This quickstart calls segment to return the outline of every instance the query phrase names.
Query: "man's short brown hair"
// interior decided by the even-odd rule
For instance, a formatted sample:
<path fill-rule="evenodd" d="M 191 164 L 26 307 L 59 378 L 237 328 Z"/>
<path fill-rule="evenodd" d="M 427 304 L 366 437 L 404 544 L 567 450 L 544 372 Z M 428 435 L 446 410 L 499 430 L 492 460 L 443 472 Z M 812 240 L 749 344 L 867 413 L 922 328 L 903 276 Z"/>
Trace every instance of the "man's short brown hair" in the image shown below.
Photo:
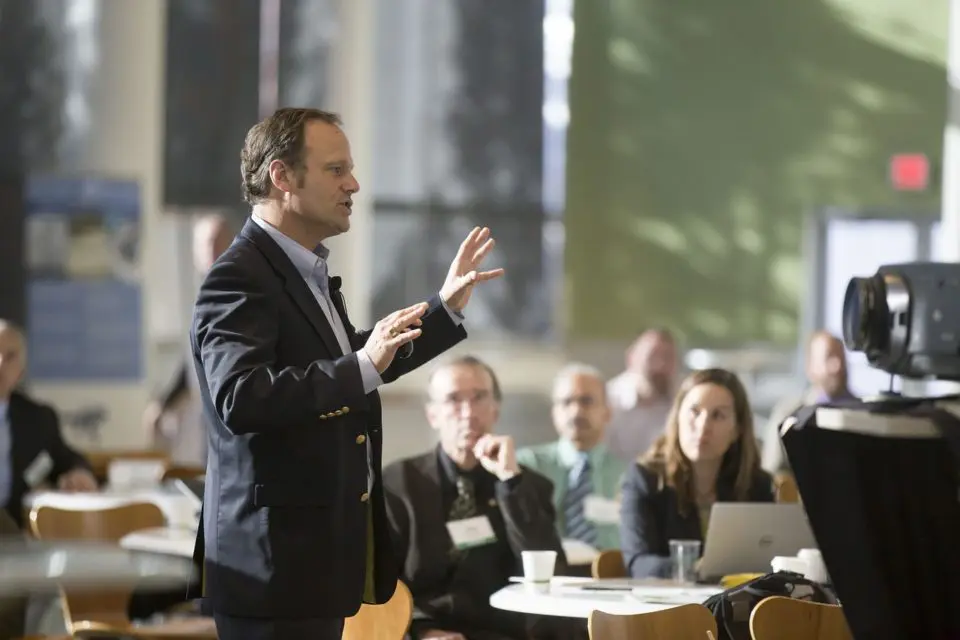
<path fill-rule="evenodd" d="M 305 131 L 307 123 L 318 120 L 336 126 L 341 126 L 342 122 L 340 116 L 331 112 L 310 108 L 282 108 L 252 127 L 247 133 L 241 155 L 242 188 L 244 200 L 253 206 L 265 200 L 270 193 L 271 185 L 269 166 L 275 160 L 279 160 L 299 174 L 303 170 Z"/>

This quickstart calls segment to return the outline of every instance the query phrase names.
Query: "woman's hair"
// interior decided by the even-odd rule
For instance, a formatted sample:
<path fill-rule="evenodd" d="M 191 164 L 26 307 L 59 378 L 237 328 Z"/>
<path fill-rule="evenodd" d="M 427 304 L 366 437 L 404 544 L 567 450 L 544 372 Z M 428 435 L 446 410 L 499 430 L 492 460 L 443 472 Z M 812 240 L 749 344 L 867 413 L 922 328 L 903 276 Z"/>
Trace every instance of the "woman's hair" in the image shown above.
<path fill-rule="evenodd" d="M 681 406 L 686 396 L 694 387 L 704 384 L 713 384 L 727 389 L 733 398 L 737 437 L 724 454 L 717 480 L 726 479 L 733 482 L 735 498 L 739 501 L 747 501 L 755 477 L 760 469 L 759 455 L 754 432 L 752 413 L 746 391 L 736 374 L 724 369 L 712 368 L 693 372 L 683 380 L 675 397 L 668 417 L 664 432 L 639 459 L 640 464 L 657 474 L 662 485 L 673 487 L 678 495 L 680 513 L 684 514 L 695 504 L 695 490 L 691 462 L 682 451 L 679 440 L 679 417 Z"/>

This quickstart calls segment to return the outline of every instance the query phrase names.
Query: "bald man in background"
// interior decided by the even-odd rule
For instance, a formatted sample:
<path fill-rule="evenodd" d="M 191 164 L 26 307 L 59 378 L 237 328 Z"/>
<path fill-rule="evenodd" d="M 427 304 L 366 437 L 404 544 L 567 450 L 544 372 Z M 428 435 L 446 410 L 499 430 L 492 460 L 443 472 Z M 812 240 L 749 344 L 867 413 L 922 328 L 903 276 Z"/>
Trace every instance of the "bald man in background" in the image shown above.
<path fill-rule="evenodd" d="M 24 496 L 41 485 L 50 484 L 63 491 L 95 491 L 98 487 L 85 458 L 65 443 L 61 435 L 58 415 L 52 407 L 36 402 L 17 389 L 26 368 L 26 342 L 23 332 L 11 322 L 0 319 L 0 503 L 19 528 L 24 524 Z"/>
<path fill-rule="evenodd" d="M 202 466 L 206 465 L 206 432 L 204 428 L 198 383 L 192 357 L 189 351 L 189 341 L 185 340 L 184 358 L 172 378 L 158 395 L 147 407 L 143 417 L 144 427 L 152 444 L 164 449 L 168 449 L 172 459 L 176 463 Z M 198 218 L 193 227 L 193 261 L 196 272 L 201 275 L 206 274 L 220 256 L 231 244 L 235 235 L 227 218 L 219 214 L 210 214 Z"/>
<path fill-rule="evenodd" d="M 784 420 L 803 406 L 855 399 L 849 388 L 846 354 L 842 340 L 825 330 L 820 330 L 813 333 L 808 341 L 806 352 L 806 375 L 809 386 L 802 393 L 786 397 L 777 404 L 772 411 L 765 430 L 761 458 L 762 468 L 772 474 L 789 471 L 789 464 L 779 437 L 779 427 Z"/>
<path fill-rule="evenodd" d="M 673 402 L 679 366 L 679 356 L 676 341 L 671 332 L 663 327 L 644 331 L 625 352 L 626 370 L 609 381 L 607 385 L 607 396 L 612 415 L 606 431 L 606 445 L 610 452 L 624 462 L 631 463 L 647 450 L 653 442 L 663 431 Z"/>

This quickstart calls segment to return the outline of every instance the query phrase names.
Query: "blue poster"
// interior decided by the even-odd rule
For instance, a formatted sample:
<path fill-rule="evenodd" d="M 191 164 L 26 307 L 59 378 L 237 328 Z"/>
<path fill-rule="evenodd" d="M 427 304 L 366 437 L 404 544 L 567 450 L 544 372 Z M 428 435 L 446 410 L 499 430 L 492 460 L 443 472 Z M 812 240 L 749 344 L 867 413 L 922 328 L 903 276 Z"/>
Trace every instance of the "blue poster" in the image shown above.
<path fill-rule="evenodd" d="M 140 272 L 140 190 L 137 182 L 107 179 L 40 176 L 28 180 L 26 199 L 26 223 L 28 372 L 31 380 L 56 382 L 135 381 L 143 378 L 142 311 Z"/>

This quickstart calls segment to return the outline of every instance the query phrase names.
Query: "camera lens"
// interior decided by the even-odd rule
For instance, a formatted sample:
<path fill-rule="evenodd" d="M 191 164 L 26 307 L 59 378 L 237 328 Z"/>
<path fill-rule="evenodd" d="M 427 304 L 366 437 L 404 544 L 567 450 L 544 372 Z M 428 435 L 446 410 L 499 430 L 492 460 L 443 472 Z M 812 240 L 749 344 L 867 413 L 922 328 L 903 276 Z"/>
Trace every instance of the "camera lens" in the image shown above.
<path fill-rule="evenodd" d="M 844 298 L 842 327 L 844 343 L 849 350 L 865 352 L 883 348 L 888 339 L 886 299 L 885 287 L 882 278 L 877 277 L 867 278 L 852 278 L 848 285 Z"/>

